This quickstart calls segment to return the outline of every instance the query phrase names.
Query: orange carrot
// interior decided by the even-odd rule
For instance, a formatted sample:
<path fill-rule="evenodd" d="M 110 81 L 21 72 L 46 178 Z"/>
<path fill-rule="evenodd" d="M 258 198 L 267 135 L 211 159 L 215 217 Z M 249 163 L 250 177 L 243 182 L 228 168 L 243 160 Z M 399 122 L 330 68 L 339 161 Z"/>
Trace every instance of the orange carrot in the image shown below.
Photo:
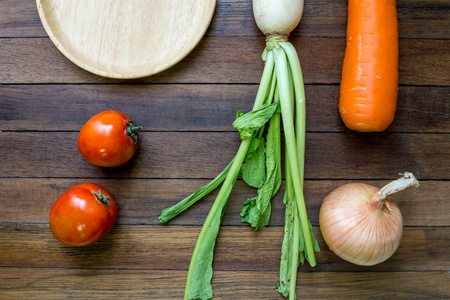
<path fill-rule="evenodd" d="M 342 120 L 349 129 L 359 131 L 374 131 L 379 132 L 384 130 L 393 122 L 397 104 L 398 78 L 398 24 L 395 0 L 349 0 L 348 5 L 347 41 L 344 59 L 340 92 L 339 109 Z"/>

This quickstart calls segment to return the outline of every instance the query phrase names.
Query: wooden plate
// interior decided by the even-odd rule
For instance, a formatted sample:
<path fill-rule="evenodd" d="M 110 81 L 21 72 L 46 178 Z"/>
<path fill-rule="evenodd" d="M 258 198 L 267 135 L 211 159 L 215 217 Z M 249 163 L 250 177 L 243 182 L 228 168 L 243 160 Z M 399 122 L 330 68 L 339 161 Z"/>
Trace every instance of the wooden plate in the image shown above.
<path fill-rule="evenodd" d="M 68 58 L 83 69 L 102 76 L 114 78 L 136 78 L 148 76 L 162 71 L 176 64 L 188 54 L 197 44 L 203 36 L 211 21 L 215 8 L 216 0 L 36 0 L 40 18 L 47 33 L 58 49 Z"/>

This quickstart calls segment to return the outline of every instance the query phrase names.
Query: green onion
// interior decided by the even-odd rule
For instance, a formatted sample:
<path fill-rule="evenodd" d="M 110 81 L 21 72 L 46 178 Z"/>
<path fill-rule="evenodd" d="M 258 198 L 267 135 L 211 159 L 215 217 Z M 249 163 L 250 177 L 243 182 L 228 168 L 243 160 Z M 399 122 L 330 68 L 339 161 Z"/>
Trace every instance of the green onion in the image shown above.
<path fill-rule="evenodd" d="M 284 237 L 281 251 L 280 274 L 280 281 L 275 287 L 278 292 L 291 299 L 296 299 L 296 283 L 298 266 L 306 260 L 312 266 L 316 266 L 315 253 L 320 251 L 316 240 L 312 232 L 312 226 L 308 219 L 303 192 L 305 147 L 305 117 L 305 94 L 301 68 L 296 50 L 288 40 L 289 33 L 298 25 L 303 9 L 303 1 L 293 0 L 253 0 L 254 13 L 258 26 L 266 35 L 266 47 L 263 52 L 262 57 L 265 64 L 259 87 L 252 110 L 245 114 L 241 111 L 237 111 L 237 117 L 233 125 L 240 133 L 241 143 L 237 153 L 233 159 L 217 177 L 207 185 L 175 205 L 162 211 L 158 221 L 165 223 L 208 194 L 222 183 L 221 187 L 200 232 L 191 260 L 186 282 L 185 299 L 210 299 L 214 296 L 211 281 L 213 274 L 212 264 L 215 244 L 232 188 L 240 174 L 246 183 L 257 189 L 257 196 L 243 202 L 243 208 L 241 212 L 241 220 L 249 224 L 256 229 L 269 225 L 271 210 L 271 202 L 281 186 L 281 119 L 283 125 L 285 140 L 285 162 L 286 184 L 283 201 L 286 206 L 285 214 Z M 267 123 L 269 127 L 265 130 Z"/>

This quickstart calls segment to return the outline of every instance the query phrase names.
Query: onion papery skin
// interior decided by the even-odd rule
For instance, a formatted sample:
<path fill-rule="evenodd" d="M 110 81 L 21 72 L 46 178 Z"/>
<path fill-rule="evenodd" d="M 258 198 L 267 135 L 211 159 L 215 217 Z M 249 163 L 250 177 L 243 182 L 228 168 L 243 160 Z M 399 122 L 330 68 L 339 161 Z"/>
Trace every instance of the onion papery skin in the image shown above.
<path fill-rule="evenodd" d="M 392 198 L 388 197 L 383 201 L 377 192 L 380 188 L 361 183 L 349 183 L 336 189 L 325 198 L 320 209 L 319 220 L 322 236 L 330 249 L 341 258 L 356 265 L 369 266 L 378 264 L 390 258 L 398 248 L 401 242 L 403 227 L 403 219 L 400 209 Z"/>

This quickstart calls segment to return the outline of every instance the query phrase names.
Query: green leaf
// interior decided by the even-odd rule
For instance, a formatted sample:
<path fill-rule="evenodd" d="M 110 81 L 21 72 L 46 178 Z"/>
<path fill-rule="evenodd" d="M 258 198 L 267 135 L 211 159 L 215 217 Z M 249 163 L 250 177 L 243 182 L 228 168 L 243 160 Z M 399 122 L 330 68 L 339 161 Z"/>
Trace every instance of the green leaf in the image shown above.
<path fill-rule="evenodd" d="M 191 260 L 187 276 L 185 292 L 185 298 L 192 299 L 208 299 L 212 298 L 212 291 L 211 280 L 213 272 L 212 265 L 215 242 L 220 228 L 220 224 L 223 217 L 230 193 L 235 183 L 244 160 L 251 143 L 251 139 L 247 139 L 242 141 L 240 146 L 223 184 L 217 195 L 215 200 L 201 229 Z"/>
<path fill-rule="evenodd" d="M 258 148 L 260 144 L 260 141 L 263 130 L 264 132 L 264 127 L 261 127 L 260 129 L 254 137 L 253 137 L 248 150 L 245 157 L 244 162 L 245 162 L 250 159 L 253 154 Z"/>
<path fill-rule="evenodd" d="M 259 146 L 245 163 L 241 166 L 243 180 L 249 185 L 256 188 L 260 188 L 264 183 L 266 175 L 265 164 L 265 156 L 264 145 L 265 141 L 264 138 L 259 139 Z"/>
<path fill-rule="evenodd" d="M 290 284 L 290 279 L 292 270 L 291 267 L 291 258 L 293 251 L 293 243 L 294 221 L 293 196 L 290 190 L 286 189 L 284 197 L 282 202 L 286 203 L 285 216 L 284 235 L 283 239 L 281 252 L 280 271 L 280 282 L 274 288 L 279 292 L 285 297 L 289 296 Z"/>
<path fill-rule="evenodd" d="M 279 113 L 275 113 L 270 121 L 270 126 L 268 131 L 266 147 L 266 157 L 269 157 L 270 166 L 268 163 L 266 168 L 270 169 L 273 168 L 274 172 L 274 187 L 272 190 L 272 198 L 276 195 L 281 185 L 282 180 L 281 163 L 281 130 L 280 123 L 281 117 Z"/>
<path fill-rule="evenodd" d="M 298 232 L 299 228 L 295 228 L 295 223 L 294 218 L 298 217 L 295 206 L 294 191 L 292 187 L 292 183 L 289 168 L 289 162 L 286 160 L 286 184 L 283 202 L 286 206 L 285 213 L 284 234 L 281 252 L 280 271 L 280 283 L 275 286 L 275 289 L 285 297 L 289 296 L 290 288 L 290 284 L 292 273 L 298 271 L 292 269 L 292 263 L 295 259 L 294 254 L 295 242 L 294 234 Z"/>
<path fill-rule="evenodd" d="M 218 212 L 214 216 L 210 225 L 207 229 L 206 233 L 201 242 L 197 256 L 192 258 L 195 263 L 190 271 L 192 275 L 190 284 L 189 295 L 189 299 L 198 299 L 207 300 L 213 298 L 213 291 L 211 283 L 213 272 L 212 264 L 216 239 L 219 232 L 221 222 L 228 199 L 227 199 L 222 202 Z"/>
<path fill-rule="evenodd" d="M 253 135 L 254 131 L 260 129 L 273 115 L 278 109 L 279 105 L 278 103 L 273 103 L 269 105 L 263 105 L 257 109 L 240 116 L 233 122 L 233 126 L 240 132 L 241 139 L 249 138 Z"/>
<path fill-rule="evenodd" d="M 319 253 L 320 253 L 320 248 L 318 242 L 315 237 L 313 233 L 312 225 L 310 221 L 309 223 L 309 225 L 311 236 L 311 237 L 313 244 L 314 252 Z"/>
<path fill-rule="evenodd" d="M 260 189 L 259 188 L 257 197 L 245 201 L 241 214 L 241 221 L 250 223 L 253 228 L 257 229 L 268 225 L 270 221 L 271 209 L 271 199 L 275 196 L 281 185 L 280 159 L 281 153 L 280 144 L 280 139 L 279 114 L 276 118 L 275 115 L 270 121 L 270 126 L 268 130 L 266 145 L 266 163 L 265 167 L 267 176 L 266 180 Z"/>
<path fill-rule="evenodd" d="M 256 198 L 258 197 L 254 197 L 254 198 L 244 201 L 242 210 L 241 211 L 241 220 L 242 222 L 246 222 L 251 224 L 253 219 L 255 219 L 255 213 L 257 212 L 256 205 Z"/>

